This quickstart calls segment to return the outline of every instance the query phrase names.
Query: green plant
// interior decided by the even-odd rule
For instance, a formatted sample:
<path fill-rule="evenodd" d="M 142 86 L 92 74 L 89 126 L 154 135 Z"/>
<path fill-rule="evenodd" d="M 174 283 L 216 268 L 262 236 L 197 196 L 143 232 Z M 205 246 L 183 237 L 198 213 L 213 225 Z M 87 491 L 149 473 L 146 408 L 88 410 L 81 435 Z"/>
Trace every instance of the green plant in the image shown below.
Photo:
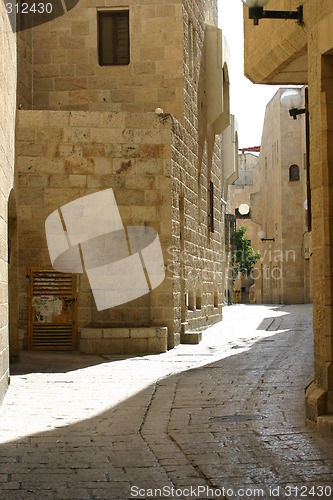
<path fill-rule="evenodd" d="M 239 272 L 246 276 L 249 276 L 255 264 L 260 257 L 260 252 L 255 252 L 249 241 L 245 236 L 246 231 L 246 227 L 242 226 L 242 227 L 236 229 L 234 236 L 234 242 L 236 249 L 232 254 L 232 262 L 234 269 L 236 275 Z"/>

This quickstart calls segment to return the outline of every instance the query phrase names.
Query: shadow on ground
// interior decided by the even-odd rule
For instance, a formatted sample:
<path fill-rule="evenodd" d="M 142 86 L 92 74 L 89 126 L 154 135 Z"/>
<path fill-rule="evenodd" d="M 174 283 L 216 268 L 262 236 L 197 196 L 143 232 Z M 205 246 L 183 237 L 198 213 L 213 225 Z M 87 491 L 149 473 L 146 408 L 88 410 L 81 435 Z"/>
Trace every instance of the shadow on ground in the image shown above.
<path fill-rule="evenodd" d="M 0 446 L 0 497 L 8 500 L 78 499 L 191 498 L 185 489 L 202 487 L 200 495 L 192 498 L 224 498 L 217 491 L 223 491 L 226 497 L 240 498 L 239 490 L 244 489 L 243 498 L 269 498 L 269 488 L 279 488 L 277 498 L 298 498 L 288 493 L 287 487 L 307 487 L 325 485 L 333 488 L 333 467 L 332 442 L 309 431 L 304 424 L 304 386 L 312 377 L 312 336 L 310 332 L 288 330 L 276 333 L 251 345 L 240 345 L 241 352 L 235 352 L 214 362 L 160 379 L 125 401 L 91 418 L 65 427 L 61 427 Z M 156 370 L 162 357 L 152 356 L 141 360 Z M 112 376 L 113 362 L 101 359 L 105 373 Z M 162 496 L 152 490 L 164 488 L 164 493 L 170 493 L 172 487 L 178 488 L 178 494 Z M 64 366 L 59 363 L 60 372 L 69 370 L 69 364 Z M 81 368 L 93 360 L 86 357 Z M 207 488 L 216 489 L 212 497 Z M 318 494 L 311 498 L 326 498 Z M 123 383 L 119 379 L 119 391 Z"/>
<path fill-rule="evenodd" d="M 10 369 L 11 375 L 19 375 L 33 373 L 65 373 L 115 361 L 119 361 L 137 357 L 134 355 L 87 355 L 77 352 L 72 352 L 61 351 L 57 352 L 47 351 L 21 351 L 19 361 L 11 362 Z"/>

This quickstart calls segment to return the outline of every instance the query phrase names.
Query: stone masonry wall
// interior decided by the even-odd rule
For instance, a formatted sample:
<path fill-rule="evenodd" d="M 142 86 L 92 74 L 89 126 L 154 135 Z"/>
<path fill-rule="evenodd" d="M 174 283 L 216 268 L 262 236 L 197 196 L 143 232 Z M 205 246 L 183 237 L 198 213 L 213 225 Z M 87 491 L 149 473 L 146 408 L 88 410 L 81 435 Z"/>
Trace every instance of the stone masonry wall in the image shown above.
<path fill-rule="evenodd" d="M 217 4 L 216 0 L 173 2 L 137 0 L 129 2 L 106 0 L 99 6 L 106 8 L 129 6 L 130 19 L 131 61 L 128 66 L 99 67 L 97 60 L 97 39 L 96 6 L 90 1 L 83 1 L 65 16 L 35 29 L 33 35 L 33 97 L 31 107 L 42 111 L 20 113 L 20 124 L 18 128 L 18 168 L 20 234 L 20 271 L 22 291 L 21 326 L 25 337 L 26 319 L 26 286 L 24 279 L 28 265 L 49 263 L 42 224 L 51 211 L 67 201 L 107 187 L 114 188 L 124 222 L 147 224 L 158 229 L 167 261 L 168 275 L 158 293 L 152 293 L 151 310 L 153 324 L 169 327 L 169 348 L 178 343 L 181 323 L 190 320 L 190 328 L 201 328 L 221 318 L 222 303 L 221 254 L 222 239 L 221 206 L 222 181 L 221 140 L 207 125 L 206 108 L 205 24 L 217 25 Z M 81 277 L 78 316 L 81 327 L 96 321 L 87 282 Z M 119 324 L 128 318 L 128 310 L 122 308 L 115 311 Z M 160 116 L 146 112 L 153 111 L 159 106 L 166 112 Z M 214 189 L 214 207 L 210 203 L 211 181 Z M 214 208 L 215 232 L 211 231 L 211 215 Z M 179 272 L 180 254 L 184 263 L 183 272 Z M 175 264 L 176 273 L 169 265 Z"/>
<path fill-rule="evenodd" d="M 333 113 L 333 42 L 332 31 L 333 7 L 330 2 L 330 15 L 320 23 L 312 25 L 309 35 L 309 66 L 310 70 L 309 87 L 310 129 L 311 191 L 312 201 L 313 239 L 313 271 L 312 275 L 314 308 L 313 320 L 314 324 L 314 382 L 307 392 L 307 418 L 315 422 L 320 414 L 333 414 L 333 275 L 332 228 L 333 224 L 332 215 L 333 187 L 332 169 L 333 159 L 333 149 L 332 145 L 333 129 L 332 119 Z M 320 2 L 314 2 L 314 8 Z"/>
<path fill-rule="evenodd" d="M 26 347 L 27 325 L 27 287 L 26 276 L 29 267 L 44 267 L 50 265 L 44 227 L 45 220 L 51 212 L 68 202 L 88 194 L 112 187 L 124 225 L 147 225 L 155 228 L 158 232 L 166 261 L 168 256 L 167 251 L 171 246 L 171 150 L 170 146 L 171 118 L 153 113 L 144 114 L 85 112 L 19 111 L 17 131 L 17 170 L 19 193 L 18 203 L 20 262 L 20 317 L 21 339 Z M 167 272 L 165 281 L 151 293 L 150 321 L 152 325 L 167 326 L 170 334 L 169 345 L 173 345 L 174 320 L 175 312 L 173 308 L 172 280 Z M 78 301 L 78 328 L 89 326 L 93 321 L 93 303 L 89 284 L 85 275 L 80 275 Z M 104 318 L 104 326 L 111 325 L 122 326 L 135 309 L 125 305 L 112 309 L 112 318 Z"/>
<path fill-rule="evenodd" d="M 187 328 L 198 329 L 221 319 L 223 296 L 222 265 L 222 243 L 224 243 L 224 227 L 222 221 L 222 208 L 221 204 L 222 190 L 221 136 L 216 136 L 207 124 L 206 103 L 207 94 L 206 77 L 206 25 L 217 26 L 217 2 L 213 0 L 198 1 L 183 0 L 184 75 L 184 127 L 178 129 L 174 137 L 173 150 L 173 243 L 179 250 L 181 256 L 179 281 L 174 283 L 180 298 L 178 302 L 179 307 L 183 306 L 182 320 L 188 323 Z M 214 183 L 214 208 L 210 204 L 210 182 Z M 214 233 L 210 228 L 212 207 L 214 211 Z M 179 203 L 182 204 L 183 215 L 180 214 Z"/>
<path fill-rule="evenodd" d="M 29 29 L 17 33 L 17 101 L 19 109 L 32 109 L 33 103 L 33 55 L 32 51 L 33 45 L 33 30 Z"/>
<path fill-rule="evenodd" d="M 181 321 L 187 323 L 186 328 L 192 330 L 204 328 L 210 324 L 221 320 L 223 296 L 222 265 L 222 243 L 221 184 L 218 155 L 213 153 L 212 165 L 209 161 L 207 150 L 204 154 L 200 171 L 198 167 L 198 153 L 196 141 L 176 123 L 172 146 L 172 233 L 175 277 L 174 282 L 175 305 L 179 328 Z M 209 178 L 214 183 L 214 232 L 211 231 L 210 215 L 211 211 L 208 188 Z M 217 143 L 214 149 L 218 150 L 221 144 Z"/>
<path fill-rule="evenodd" d="M 0 251 L 0 372 L 0 404 L 8 386 L 9 373 L 8 316 L 8 263 L 7 259 L 8 251 L 7 241 L 8 235 L 8 202 L 10 193 L 13 186 L 14 168 L 14 139 L 15 119 L 16 97 L 16 39 L 9 23 L 4 3 L 0 4 L 0 24 L 1 28 L 0 37 L 0 80 L 1 84 L 0 97 Z"/>
<path fill-rule="evenodd" d="M 252 20 L 248 19 L 248 9 L 244 6 L 244 28 L 245 40 L 244 51 L 245 73 L 248 78 L 255 83 L 272 83 L 277 74 L 285 68 L 286 62 L 291 62 L 300 55 L 306 53 L 309 33 L 310 29 L 331 12 L 332 6 L 331 0 L 304 0 L 300 2 L 297 0 L 274 0 L 273 10 L 296 10 L 299 5 L 303 5 L 303 17 L 305 21 L 305 29 L 301 29 L 297 23 L 289 22 L 282 20 L 265 20 L 265 22 L 260 22 L 260 29 L 254 29 Z M 293 81 L 289 79 L 287 74 L 286 79 L 283 83 L 280 79 L 280 84 L 304 84 L 307 82 Z"/>
<path fill-rule="evenodd" d="M 309 92 L 310 136 L 310 180 L 312 203 L 312 282 L 314 310 L 313 314 L 314 344 L 314 381 L 306 391 L 306 415 L 308 423 L 325 433 L 332 435 L 332 419 L 325 414 L 333 414 L 333 369 L 332 260 L 332 181 L 331 177 L 333 152 L 331 147 L 332 141 L 332 64 L 333 37 L 332 36 L 333 8 L 331 0 L 303 0 L 304 28 L 300 29 L 299 26 L 281 22 L 279 30 L 276 21 L 262 23 L 262 27 L 258 30 L 253 28 L 250 21 L 245 20 L 245 64 L 247 76 L 257 83 L 270 83 L 277 74 L 304 51 L 307 55 L 307 77 Z M 276 8 L 295 8 L 299 5 L 297 1 L 275 0 Z"/>
<path fill-rule="evenodd" d="M 261 257 L 257 265 L 255 285 L 256 300 L 265 303 L 303 303 L 310 300 L 309 284 L 307 278 L 309 273 L 310 263 L 304 256 L 305 239 L 307 232 L 307 212 L 303 204 L 307 197 L 306 188 L 306 165 L 302 147 L 305 142 L 305 128 L 304 117 L 297 120 L 292 120 L 287 110 L 282 107 L 280 101 L 283 90 L 279 90 L 268 104 L 266 109 L 260 156 L 260 176 L 257 188 L 258 194 L 262 199 L 262 217 L 261 224 L 257 226 L 257 232 L 262 229 L 266 234 L 266 238 L 274 238 L 275 241 L 258 242 L 258 247 Z M 291 165 L 298 165 L 300 180 L 289 182 L 289 169 Z"/>
<path fill-rule="evenodd" d="M 181 121 L 183 117 L 183 67 L 182 12 L 181 0 L 168 1 L 158 0 L 151 2 L 144 0 L 101 0 L 97 2 L 93 0 L 80 0 L 77 6 L 60 18 L 35 28 L 33 32 L 33 99 L 31 105 L 32 109 L 41 109 L 64 110 L 68 109 L 87 110 L 143 112 L 152 112 L 159 106 L 166 112 L 172 113 Z M 97 9 L 129 8 L 130 24 L 130 64 L 119 66 L 99 66 L 98 58 Z M 23 82 L 26 65 L 20 67 L 19 80 Z M 22 102 L 29 104 L 29 95 L 21 95 Z M 22 93 L 29 92 L 28 85 L 21 85 Z"/>

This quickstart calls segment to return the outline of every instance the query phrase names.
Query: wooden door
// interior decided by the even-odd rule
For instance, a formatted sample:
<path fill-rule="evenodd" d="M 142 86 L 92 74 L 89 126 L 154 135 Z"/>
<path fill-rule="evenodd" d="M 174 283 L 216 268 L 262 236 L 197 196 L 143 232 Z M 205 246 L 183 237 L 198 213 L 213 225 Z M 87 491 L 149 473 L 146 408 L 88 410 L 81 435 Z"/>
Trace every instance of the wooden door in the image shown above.
<path fill-rule="evenodd" d="M 56 272 L 52 269 L 45 269 L 31 268 L 29 272 L 30 279 L 29 284 L 28 315 L 28 342 L 29 350 L 74 350 L 76 347 L 77 329 L 77 294 L 76 275 Z"/>

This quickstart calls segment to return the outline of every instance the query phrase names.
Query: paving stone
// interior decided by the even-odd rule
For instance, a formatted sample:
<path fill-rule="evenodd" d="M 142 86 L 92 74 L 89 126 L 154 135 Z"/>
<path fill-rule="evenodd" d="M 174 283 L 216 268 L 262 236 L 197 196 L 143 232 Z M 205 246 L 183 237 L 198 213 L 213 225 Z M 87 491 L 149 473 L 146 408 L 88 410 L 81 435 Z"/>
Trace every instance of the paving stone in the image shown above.
<path fill-rule="evenodd" d="M 136 497 L 130 494 L 134 485 L 143 489 L 179 488 L 176 498 L 187 499 L 186 487 L 213 487 L 233 489 L 234 498 L 255 498 L 255 488 L 263 488 L 265 500 L 269 498 L 269 488 L 280 488 L 276 498 L 291 498 L 286 488 L 292 484 L 300 487 L 325 486 L 333 499 L 333 444 L 331 438 L 323 438 L 304 426 L 304 387 L 312 378 L 312 307 L 306 305 L 285 307 L 255 306 L 234 306 L 225 308 L 223 321 L 203 332 L 203 339 L 200 345 L 181 345 L 163 354 L 133 357 L 115 356 L 83 356 L 76 353 L 49 353 L 23 352 L 20 363 L 11 367 L 11 385 L 0 411 L 0 498 L 6 500 L 91 499 L 125 500 Z M 277 327 L 275 331 L 257 330 L 264 321 Z M 204 492 L 195 498 L 211 498 Z M 237 493 L 242 489 L 248 489 L 246 496 Z"/>

